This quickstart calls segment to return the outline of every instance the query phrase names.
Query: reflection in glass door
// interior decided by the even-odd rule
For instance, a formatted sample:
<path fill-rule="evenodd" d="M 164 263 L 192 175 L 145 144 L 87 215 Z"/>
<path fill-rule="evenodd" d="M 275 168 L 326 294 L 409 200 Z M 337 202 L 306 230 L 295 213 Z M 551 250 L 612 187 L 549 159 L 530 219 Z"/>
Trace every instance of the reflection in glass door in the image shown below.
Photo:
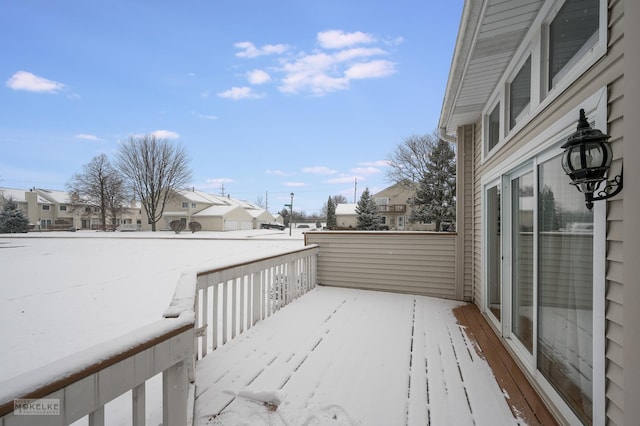
<path fill-rule="evenodd" d="M 512 295 L 511 331 L 531 354 L 533 349 L 533 304 L 534 300 L 533 289 L 533 249 L 534 187 L 533 172 L 531 171 L 511 179 L 511 210 L 512 224 L 511 228 L 512 240 Z"/>
<path fill-rule="evenodd" d="M 501 304 L 502 278 L 501 231 L 500 198 L 500 186 L 498 185 L 488 188 L 486 192 L 487 225 L 486 229 L 487 259 L 487 309 L 499 322 L 501 319 Z"/>

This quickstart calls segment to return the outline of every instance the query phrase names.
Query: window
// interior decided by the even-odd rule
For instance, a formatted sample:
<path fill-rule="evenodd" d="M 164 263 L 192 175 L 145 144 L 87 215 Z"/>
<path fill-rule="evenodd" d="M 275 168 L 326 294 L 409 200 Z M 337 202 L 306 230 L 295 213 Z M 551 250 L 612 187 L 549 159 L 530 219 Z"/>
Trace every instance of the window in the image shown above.
<path fill-rule="evenodd" d="M 600 23 L 599 16 L 599 0 L 567 0 L 560 9 L 549 25 L 549 71 L 548 86 L 549 90 L 556 86 L 558 82 L 579 59 L 591 48 L 597 43 Z"/>
<path fill-rule="evenodd" d="M 187 202 L 182 202 L 182 208 L 187 209 L 189 207 L 189 203 Z"/>
<path fill-rule="evenodd" d="M 50 205 L 48 205 L 44 204 L 46 205 L 42 205 L 42 210 L 45 211 L 49 211 L 50 209 Z"/>
<path fill-rule="evenodd" d="M 517 123 L 520 116 L 529 106 L 531 95 L 531 56 L 529 56 L 511 83 L 509 89 L 509 115 L 510 129 L 512 129 Z"/>
<path fill-rule="evenodd" d="M 499 142 L 500 137 L 499 133 L 500 127 L 500 104 L 498 103 L 491 112 L 488 117 L 488 138 L 487 151 L 492 150 Z"/>
<path fill-rule="evenodd" d="M 196 203 L 194 202 L 191 203 L 191 208 L 195 208 L 194 209 L 196 208 Z"/>
<path fill-rule="evenodd" d="M 61 205 L 60 207 L 60 211 L 65 211 L 67 210 L 67 206 L 65 205 Z"/>

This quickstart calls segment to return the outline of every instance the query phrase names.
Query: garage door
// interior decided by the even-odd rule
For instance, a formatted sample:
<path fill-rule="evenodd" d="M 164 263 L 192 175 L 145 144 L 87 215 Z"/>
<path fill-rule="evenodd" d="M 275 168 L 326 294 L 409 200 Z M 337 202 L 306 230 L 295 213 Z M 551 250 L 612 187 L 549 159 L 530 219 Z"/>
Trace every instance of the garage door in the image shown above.
<path fill-rule="evenodd" d="M 225 228 L 224 226 L 225 231 L 248 230 L 253 229 L 252 222 L 250 221 L 229 220 L 225 220 Z"/>

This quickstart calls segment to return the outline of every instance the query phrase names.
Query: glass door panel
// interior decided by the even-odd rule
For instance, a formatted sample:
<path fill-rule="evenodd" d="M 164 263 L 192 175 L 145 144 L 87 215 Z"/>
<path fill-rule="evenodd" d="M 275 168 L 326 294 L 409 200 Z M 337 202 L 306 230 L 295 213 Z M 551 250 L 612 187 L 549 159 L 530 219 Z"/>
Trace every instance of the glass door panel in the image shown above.
<path fill-rule="evenodd" d="M 585 424 L 592 424 L 593 327 L 593 213 L 585 208 L 583 194 L 567 183 L 567 178 L 562 169 L 560 158 L 556 157 L 538 165 L 538 282 L 538 323 L 537 368 L 572 408 Z"/>
<path fill-rule="evenodd" d="M 502 266 L 501 243 L 501 226 L 500 203 L 500 186 L 496 185 L 487 189 L 486 193 L 487 225 L 487 234 L 486 238 L 487 250 L 487 309 L 499 322 L 501 319 L 501 295 L 502 289 L 501 270 Z"/>
<path fill-rule="evenodd" d="M 533 349 L 533 258 L 533 248 L 534 190 L 533 172 L 530 171 L 511 180 L 511 185 L 512 249 L 513 253 L 512 260 L 512 304 L 511 331 L 531 354 Z"/>

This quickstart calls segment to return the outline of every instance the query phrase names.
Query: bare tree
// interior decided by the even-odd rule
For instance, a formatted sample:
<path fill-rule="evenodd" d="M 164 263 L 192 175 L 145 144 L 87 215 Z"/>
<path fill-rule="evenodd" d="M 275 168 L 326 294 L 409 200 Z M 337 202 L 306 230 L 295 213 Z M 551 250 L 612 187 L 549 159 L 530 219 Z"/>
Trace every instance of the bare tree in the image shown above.
<path fill-rule="evenodd" d="M 118 169 L 127 177 L 135 195 L 140 201 L 145 209 L 152 231 L 156 231 L 156 224 L 162 217 L 166 205 L 180 188 L 185 187 L 191 178 L 191 172 L 186 152 L 182 146 L 174 146 L 164 139 L 158 139 L 151 134 L 139 137 L 130 137 L 128 141 L 122 144 L 117 155 Z"/>
<path fill-rule="evenodd" d="M 115 219 L 123 204 L 127 196 L 122 176 L 118 172 L 110 163 L 108 158 L 105 154 L 101 154 L 93 158 L 90 162 L 83 166 L 82 172 L 74 174 L 71 179 L 67 182 L 66 186 L 73 204 L 74 208 L 98 207 L 100 211 L 103 230 L 107 230 L 107 213 L 109 213 L 112 219 L 112 224 L 115 224 Z"/>
<path fill-rule="evenodd" d="M 430 162 L 429 155 L 440 139 L 435 131 L 431 134 L 416 136 L 418 135 L 411 136 L 405 139 L 401 144 L 396 147 L 395 151 L 387 156 L 389 167 L 387 171 L 387 179 L 394 184 L 403 184 L 416 191 L 419 182 L 423 181 L 428 174 L 429 166 Z"/>

